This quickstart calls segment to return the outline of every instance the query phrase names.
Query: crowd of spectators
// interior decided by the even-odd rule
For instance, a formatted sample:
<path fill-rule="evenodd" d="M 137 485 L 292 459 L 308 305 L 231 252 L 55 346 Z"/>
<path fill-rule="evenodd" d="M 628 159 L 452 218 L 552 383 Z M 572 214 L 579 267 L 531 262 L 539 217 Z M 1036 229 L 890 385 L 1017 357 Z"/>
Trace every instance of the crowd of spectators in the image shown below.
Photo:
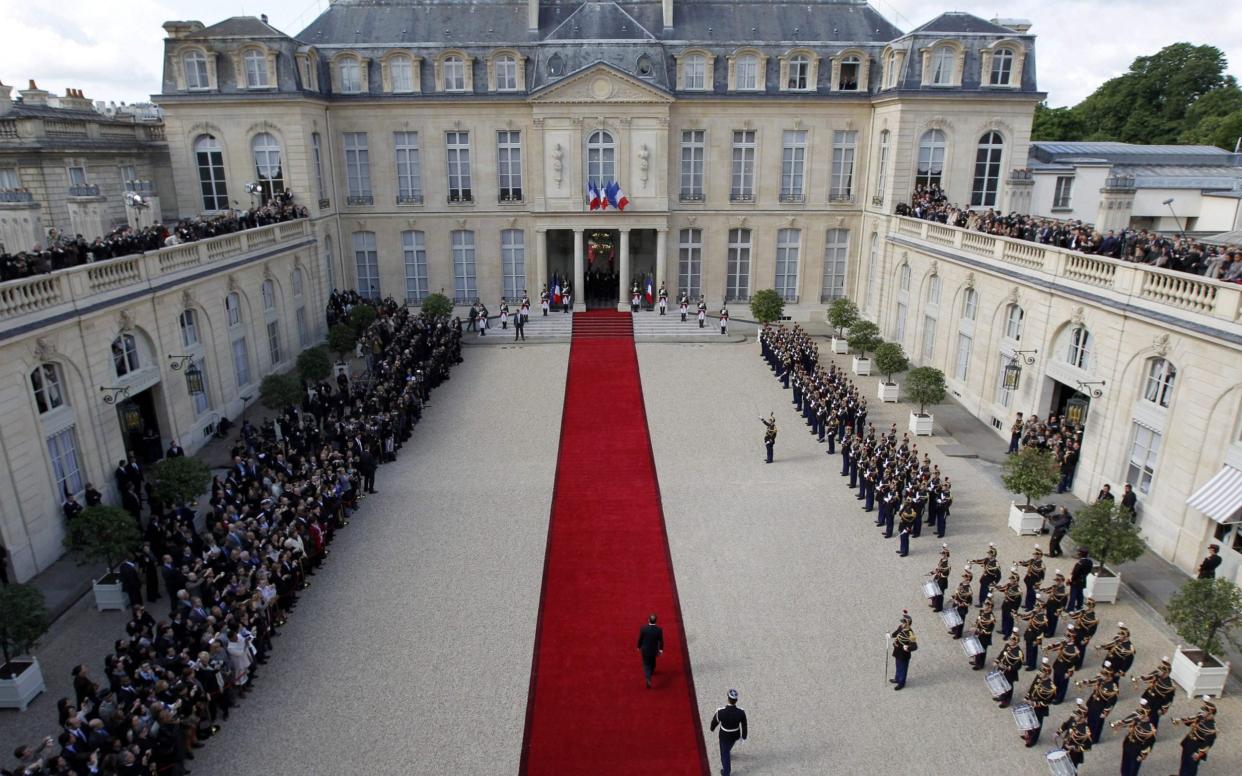
<path fill-rule="evenodd" d="M 133 606 L 129 622 L 96 673 L 86 664 L 73 668 L 74 697 L 58 701 L 60 731 L 37 746 L 18 747 L 16 765 L 4 773 L 127 776 L 188 773 L 188 762 L 255 687 L 261 667 L 274 653 L 276 636 L 324 559 L 336 532 L 347 526 L 368 494 L 375 493 L 376 467 L 393 459 L 410 436 L 432 389 L 449 378 L 450 367 L 460 362 L 461 322 L 413 314 L 391 298 L 376 305 L 377 316 L 364 333 L 365 341 L 377 343 L 368 380 L 340 375 L 329 381 L 305 385 L 305 401 L 256 426 L 244 421 L 231 451 L 231 465 L 215 477 L 200 521 L 192 505 L 149 504 L 144 547 L 120 567 L 121 583 Z M 328 307 L 343 318 L 359 300 L 353 293 L 333 293 Z M 118 467 L 118 477 L 146 478 L 133 465 Z M 157 604 L 162 586 L 169 607 Z M 175 440 L 168 454 L 179 454 Z"/>
<path fill-rule="evenodd" d="M 919 185 L 916 189 L 909 205 L 902 203 L 897 206 L 897 215 L 908 216 L 999 236 L 1009 237 L 1056 247 L 1233 282 L 1242 282 L 1242 249 L 1204 244 L 1178 235 L 1168 236 L 1144 229 L 1108 230 L 1103 234 L 1091 225 L 1077 220 L 1066 221 L 1016 213 L 1004 214 L 991 209 L 974 210 L 950 203 L 941 189 Z"/>
<path fill-rule="evenodd" d="M 257 208 L 233 211 L 210 217 L 181 220 L 172 226 L 159 223 L 140 229 L 135 229 L 127 225 L 117 227 L 108 234 L 89 241 L 80 234 L 71 237 L 52 230 L 47 245 L 13 253 L 0 253 L 0 280 L 6 281 L 34 276 L 88 263 L 103 261 L 286 221 L 309 217 L 306 208 L 293 203 L 291 196 L 282 195 Z"/>

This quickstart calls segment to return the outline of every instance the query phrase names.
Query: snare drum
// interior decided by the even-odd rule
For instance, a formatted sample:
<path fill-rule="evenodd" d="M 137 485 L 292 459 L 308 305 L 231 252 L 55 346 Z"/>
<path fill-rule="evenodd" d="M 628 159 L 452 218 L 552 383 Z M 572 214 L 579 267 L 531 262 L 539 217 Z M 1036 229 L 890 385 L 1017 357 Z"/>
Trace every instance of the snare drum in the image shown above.
<path fill-rule="evenodd" d="M 946 609 L 940 612 L 940 617 L 947 630 L 951 630 L 963 624 L 962 618 L 955 609 Z"/>
<path fill-rule="evenodd" d="M 965 653 L 968 658 L 973 658 L 979 654 L 983 653 L 984 649 L 979 639 L 975 636 L 965 636 L 962 641 L 962 647 Z"/>
<path fill-rule="evenodd" d="M 927 599 L 931 599 L 942 594 L 942 592 L 938 584 L 934 581 L 928 581 L 923 584 L 922 589 L 924 594 Z"/>
<path fill-rule="evenodd" d="M 1076 776 L 1077 772 L 1068 752 L 1063 749 L 1057 749 L 1049 752 L 1046 756 L 1046 758 L 1051 776 Z"/>
<path fill-rule="evenodd" d="M 1003 672 L 999 670 L 993 670 L 986 675 L 985 679 L 994 699 L 998 699 L 1002 696 L 1011 691 L 1012 686 L 1005 676 Z"/>
<path fill-rule="evenodd" d="M 1040 723 L 1032 707 L 1029 704 L 1023 703 L 1012 707 L 1011 711 L 1019 731 L 1025 732 L 1040 727 Z"/>

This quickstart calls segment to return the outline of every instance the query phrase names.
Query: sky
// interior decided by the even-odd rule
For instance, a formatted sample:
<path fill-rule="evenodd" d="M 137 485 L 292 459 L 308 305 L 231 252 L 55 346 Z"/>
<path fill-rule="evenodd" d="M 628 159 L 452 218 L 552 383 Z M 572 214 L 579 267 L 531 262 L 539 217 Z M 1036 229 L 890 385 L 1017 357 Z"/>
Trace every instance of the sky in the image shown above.
<path fill-rule="evenodd" d="M 122 102 L 145 102 L 160 86 L 164 32 L 161 26 L 165 20 L 199 20 L 208 25 L 233 15 L 266 13 L 274 27 L 296 35 L 327 5 L 327 0 L 56 0 L 48 3 L 25 0 L 0 0 L 0 81 L 23 89 L 32 77 L 40 87 L 61 95 L 67 87 L 82 89 L 89 98 Z M 872 0 L 873 6 L 903 30 L 909 30 L 945 10 L 966 11 L 987 19 L 997 16 L 1029 19 L 1037 39 L 1037 79 L 1052 106 L 1075 104 L 1107 79 L 1125 72 L 1135 56 L 1153 53 L 1169 43 L 1182 41 L 1214 45 L 1223 50 L 1230 63 L 1229 72 L 1242 81 L 1242 4 L 1225 0 L 1009 0 L 952 0 L 943 4 L 926 0 Z"/>

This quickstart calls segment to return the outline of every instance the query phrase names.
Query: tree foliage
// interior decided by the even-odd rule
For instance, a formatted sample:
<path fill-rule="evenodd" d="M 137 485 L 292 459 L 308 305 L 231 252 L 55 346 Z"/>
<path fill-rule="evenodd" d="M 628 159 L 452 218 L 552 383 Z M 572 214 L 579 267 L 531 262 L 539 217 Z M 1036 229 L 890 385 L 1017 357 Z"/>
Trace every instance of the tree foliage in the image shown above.
<path fill-rule="evenodd" d="M 762 289 L 753 294 L 749 303 L 750 310 L 755 320 L 762 324 L 767 324 L 780 319 L 784 311 L 785 301 L 775 289 Z"/>
<path fill-rule="evenodd" d="M 1045 104 L 1036 107 L 1031 137 L 1036 140 L 1108 140 L 1143 144 L 1210 143 L 1231 150 L 1242 131 L 1242 93 L 1234 77 L 1226 74 L 1227 62 L 1223 52 L 1215 46 L 1173 43 L 1153 55 L 1136 57 L 1127 72 L 1105 82 L 1079 104 L 1065 108 L 1048 108 Z"/>
<path fill-rule="evenodd" d="M 331 375 L 332 369 L 330 356 L 326 347 L 321 345 L 307 349 L 298 355 L 296 364 L 298 373 L 302 379 L 312 383 L 326 379 Z"/>
<path fill-rule="evenodd" d="M 377 311 L 371 304 L 359 303 L 352 307 L 349 314 L 349 322 L 355 331 L 356 335 L 360 337 L 377 317 Z"/>
<path fill-rule="evenodd" d="M 908 399 L 919 404 L 919 415 L 925 414 L 925 406 L 937 404 L 944 400 L 946 393 L 945 377 L 942 371 L 933 367 L 923 366 L 909 371 L 905 381 L 905 391 Z"/>
<path fill-rule="evenodd" d="M 858 320 L 859 312 L 857 305 L 850 299 L 846 297 L 839 297 L 830 304 L 826 313 L 827 322 L 835 328 L 835 335 L 839 340 L 843 335 L 845 330 L 849 329 Z"/>
<path fill-rule="evenodd" d="M 901 345 L 895 342 L 884 342 L 875 348 L 875 366 L 880 373 L 885 375 L 885 384 L 892 384 L 892 375 L 904 372 L 909 369 L 910 363 Z"/>
<path fill-rule="evenodd" d="M 850 328 L 847 342 L 851 351 L 855 353 L 861 358 L 867 358 L 867 353 L 874 351 L 883 341 L 880 336 L 879 327 L 873 322 L 865 320 L 858 320 Z"/>
<path fill-rule="evenodd" d="M 331 327 L 328 336 L 328 345 L 331 351 L 337 354 L 339 360 L 344 360 L 347 355 L 353 351 L 357 343 L 357 336 L 353 327 L 347 324 L 340 323 Z"/>
<path fill-rule="evenodd" d="M 1242 589 L 1228 579 L 1195 579 L 1187 581 L 1180 590 L 1171 597 L 1167 605 L 1168 613 L 1166 619 L 1186 642 L 1211 654 L 1219 655 L 1224 651 L 1225 641 L 1242 649 L 1242 645 L 1233 636 L 1233 630 L 1242 625 Z"/>
<path fill-rule="evenodd" d="M 0 649 L 3 653 L 5 663 L 20 655 L 30 654 L 37 642 L 46 632 L 50 624 L 42 592 L 34 586 L 25 584 L 0 585 Z"/>
<path fill-rule="evenodd" d="M 422 314 L 431 317 L 446 317 L 451 316 L 453 309 L 453 303 L 448 297 L 440 293 L 430 293 L 422 302 L 420 308 Z"/>
<path fill-rule="evenodd" d="M 1010 492 L 1026 496 L 1025 506 L 1030 506 L 1033 500 L 1042 498 L 1052 492 L 1058 484 L 1060 477 L 1059 467 L 1053 455 L 1050 451 L 1028 446 L 1020 449 L 1017 454 L 1010 456 L 1005 460 L 1002 471 L 1002 482 Z"/>
<path fill-rule="evenodd" d="M 181 456 L 173 458 L 166 458 L 158 462 L 155 467 L 155 490 L 160 499 L 167 505 L 187 504 L 205 494 L 211 481 L 211 475 L 209 467 L 199 459 L 189 456 Z"/>
<path fill-rule="evenodd" d="M 1115 501 L 1110 499 L 1101 499 L 1083 508 L 1075 516 L 1070 536 L 1079 546 L 1085 546 L 1092 557 L 1102 564 L 1123 564 L 1141 556 L 1146 547 L 1137 526 L 1131 519 L 1130 513 L 1119 509 Z"/>
<path fill-rule="evenodd" d="M 278 411 L 301 403 L 303 396 L 301 384 L 298 378 L 289 372 L 284 374 L 270 374 L 263 379 L 260 386 L 259 394 L 261 403 L 270 410 Z"/>
<path fill-rule="evenodd" d="M 125 510 L 114 506 L 100 505 L 86 508 L 68 524 L 69 529 L 64 539 L 65 546 L 80 560 L 88 562 L 105 562 L 109 573 L 126 557 L 138 548 L 142 541 L 142 533 L 137 522 L 131 514 Z"/>

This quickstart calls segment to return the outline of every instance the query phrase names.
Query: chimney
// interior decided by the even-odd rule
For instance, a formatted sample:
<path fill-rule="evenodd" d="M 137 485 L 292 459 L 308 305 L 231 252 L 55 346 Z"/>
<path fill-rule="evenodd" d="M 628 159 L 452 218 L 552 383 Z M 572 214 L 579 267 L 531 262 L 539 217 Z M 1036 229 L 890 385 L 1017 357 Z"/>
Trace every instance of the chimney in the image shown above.
<path fill-rule="evenodd" d="M 265 14 L 261 14 L 260 17 L 261 22 L 265 24 L 268 24 L 268 16 Z"/>
<path fill-rule="evenodd" d="M 539 0 L 527 0 L 527 26 L 529 32 L 537 32 L 539 29 L 539 20 L 540 4 Z"/>
<path fill-rule="evenodd" d="M 990 21 L 994 24 L 1010 29 L 1019 34 L 1026 34 L 1033 26 L 1031 21 L 1019 18 L 1007 18 L 993 17 Z"/>
<path fill-rule="evenodd" d="M 169 39 L 178 39 L 188 37 L 206 28 L 201 21 L 166 21 L 162 26 L 166 32 Z"/>
<path fill-rule="evenodd" d="M 60 99 L 61 107 L 68 109 L 83 110 L 89 111 L 93 109 L 93 105 L 92 101 L 85 97 L 83 93 L 80 89 L 67 88 L 64 97 Z"/>
<path fill-rule="evenodd" d="M 29 105 L 42 106 L 46 106 L 48 102 L 49 93 L 38 88 L 36 83 L 33 79 L 29 79 L 29 89 L 19 91 L 24 104 Z"/>
<path fill-rule="evenodd" d="M 663 10 L 663 28 L 666 30 L 670 30 L 674 28 L 673 15 L 673 0 L 663 0 L 662 4 Z"/>
<path fill-rule="evenodd" d="M 0 116 L 4 115 L 10 112 L 12 108 L 12 101 L 11 99 L 12 87 L 4 84 L 0 81 Z"/>

